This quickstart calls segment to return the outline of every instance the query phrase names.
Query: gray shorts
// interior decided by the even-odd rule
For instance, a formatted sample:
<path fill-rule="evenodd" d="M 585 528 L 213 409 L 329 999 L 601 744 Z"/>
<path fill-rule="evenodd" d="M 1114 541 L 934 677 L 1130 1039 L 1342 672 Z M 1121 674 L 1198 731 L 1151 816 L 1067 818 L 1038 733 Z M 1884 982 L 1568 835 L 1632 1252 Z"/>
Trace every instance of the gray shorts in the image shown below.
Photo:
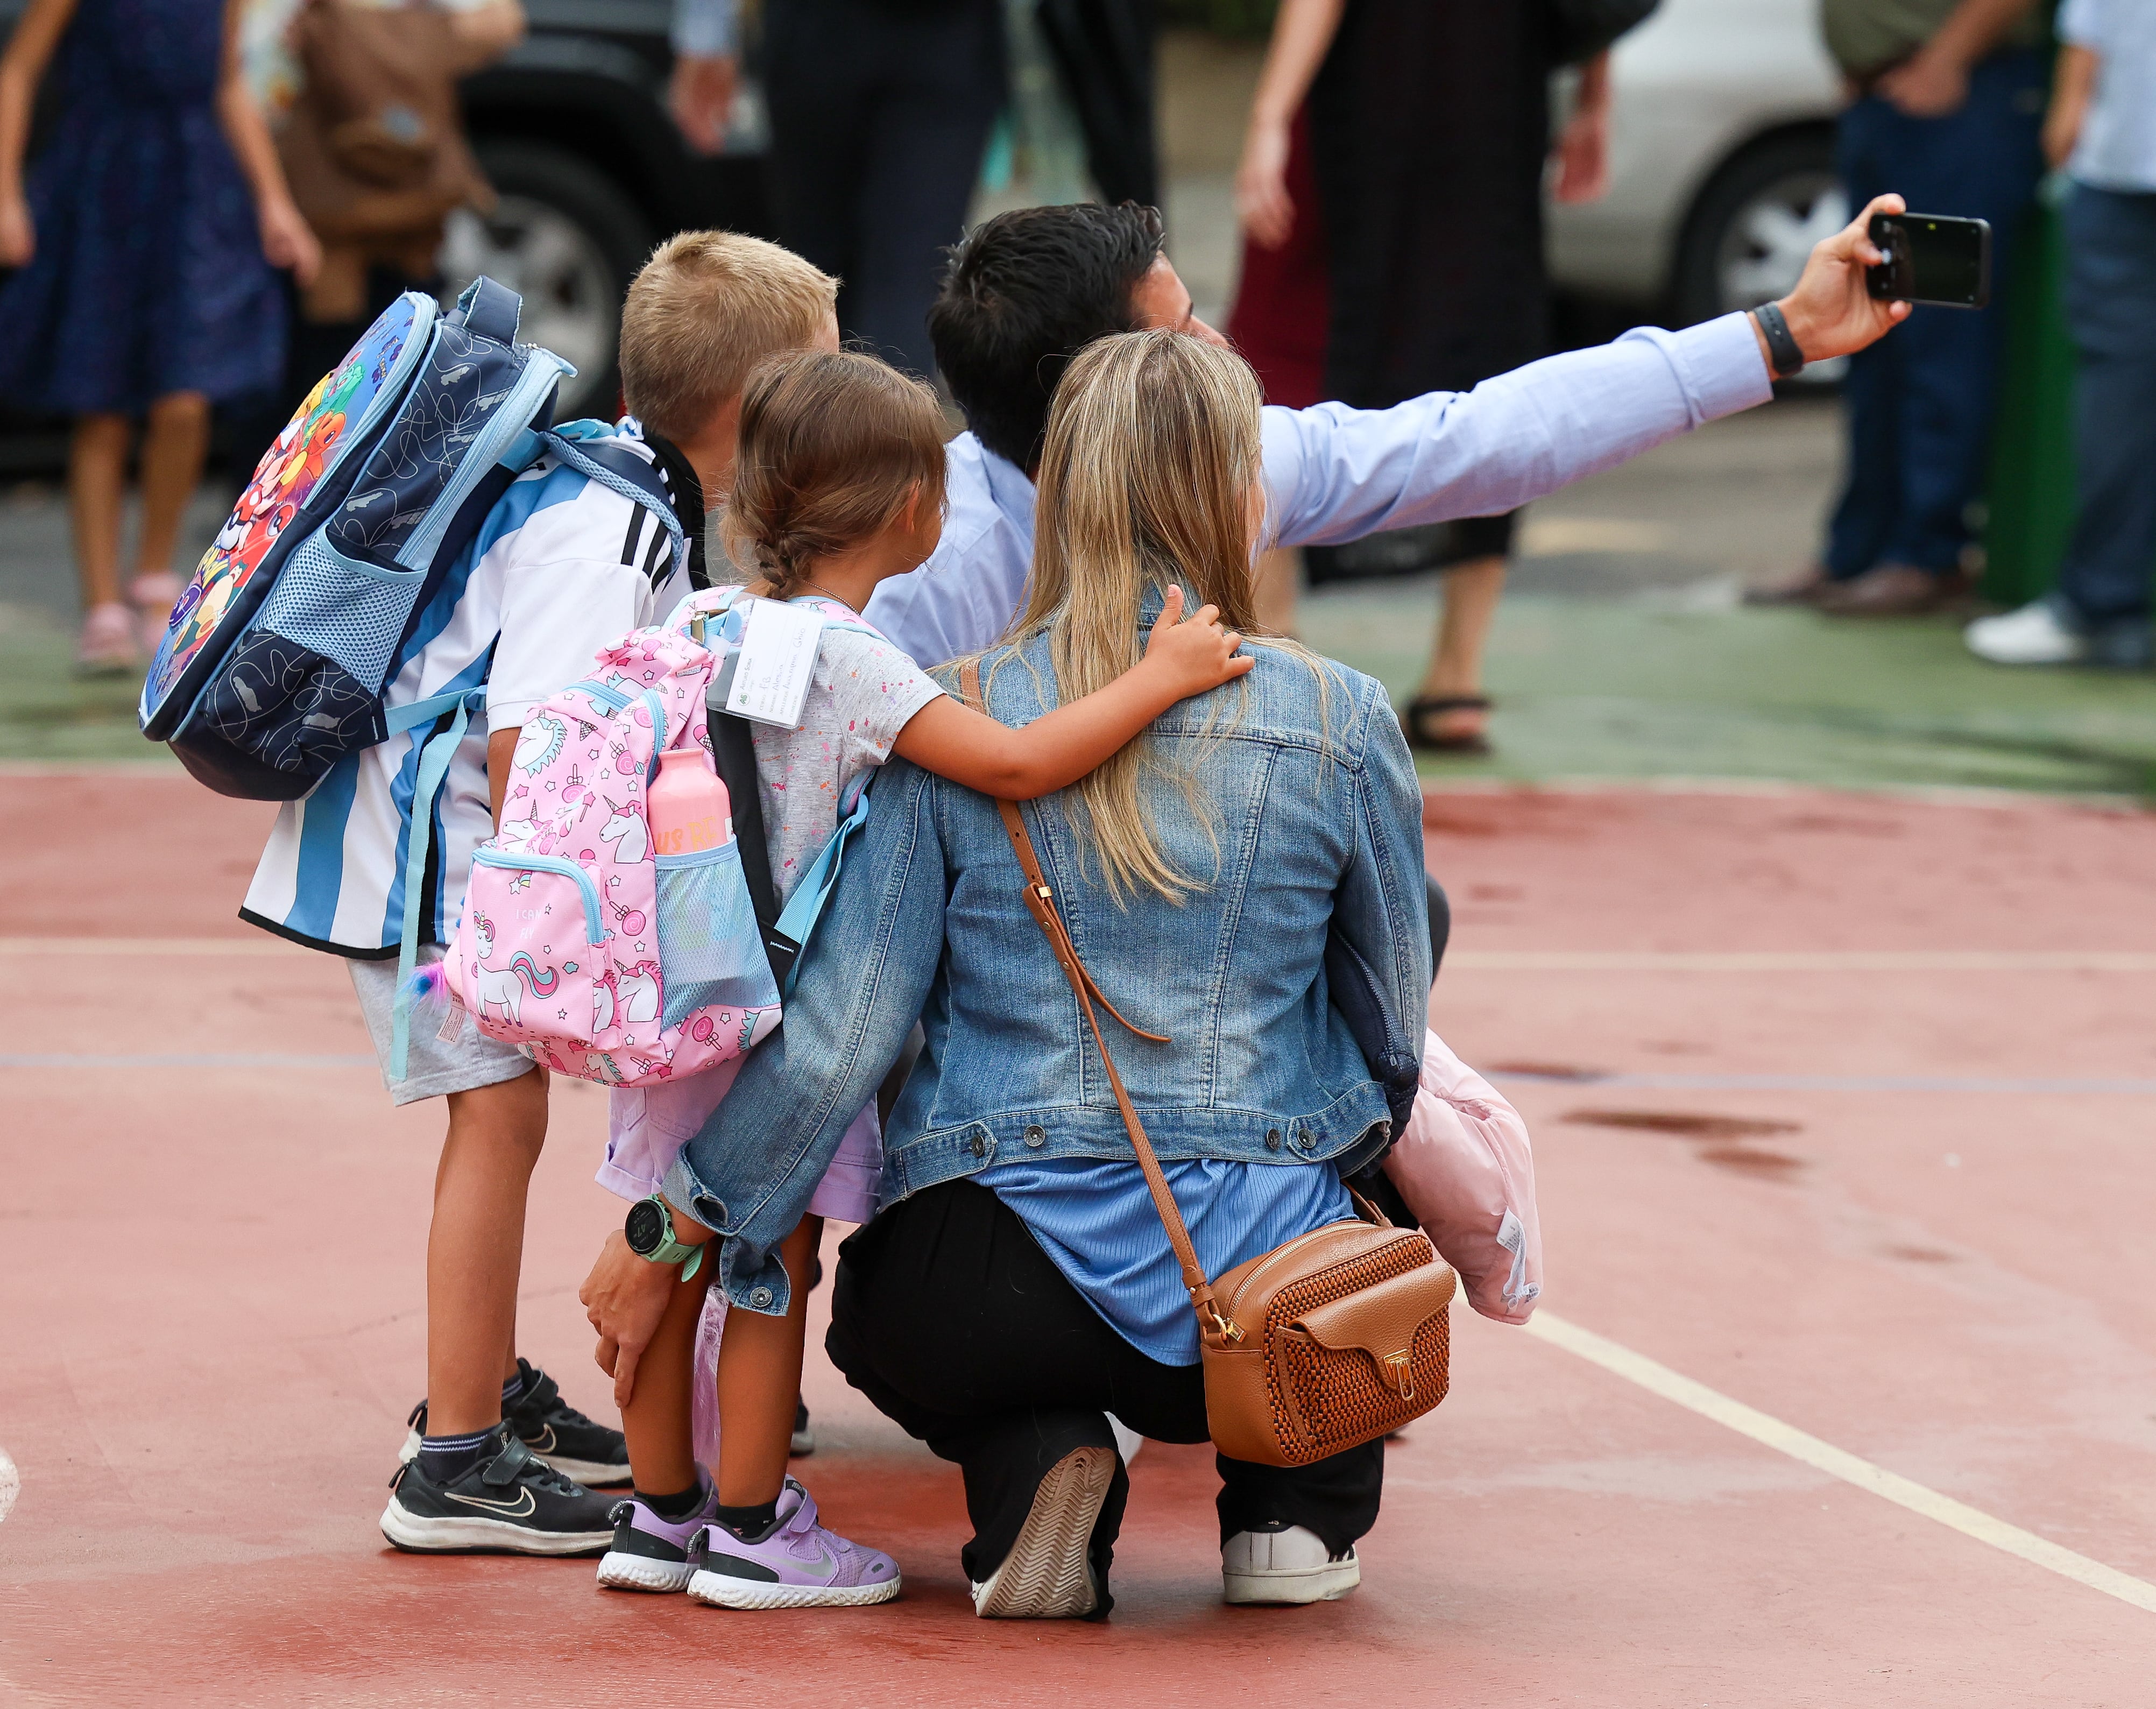
<path fill-rule="evenodd" d="M 468 1011 L 439 1008 L 423 999 L 413 1004 L 409 1024 L 406 1079 L 394 1083 L 389 1080 L 398 965 L 395 961 L 350 961 L 346 964 L 393 1103 L 399 1106 L 428 1098 L 508 1081 L 531 1070 L 536 1065 L 518 1049 L 481 1033 Z M 421 946 L 417 957 L 422 965 L 440 960 L 444 950 L 439 946 Z M 444 1022 L 452 1013 L 461 1018 L 461 1027 L 449 1039 L 440 1037 Z"/>

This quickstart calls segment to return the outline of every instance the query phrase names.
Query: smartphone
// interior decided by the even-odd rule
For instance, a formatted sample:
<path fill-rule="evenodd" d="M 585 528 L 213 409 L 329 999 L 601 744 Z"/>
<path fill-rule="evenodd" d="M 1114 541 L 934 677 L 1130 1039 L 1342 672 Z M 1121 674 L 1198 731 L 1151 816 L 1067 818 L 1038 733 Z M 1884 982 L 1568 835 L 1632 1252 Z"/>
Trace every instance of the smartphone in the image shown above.
<path fill-rule="evenodd" d="M 1872 243 L 1888 258 L 1883 264 L 1867 268 L 1868 292 L 1874 298 L 1979 310 L 1988 304 L 1990 293 L 1991 228 L 1985 220 L 1912 213 L 1874 215 L 1867 228 Z"/>

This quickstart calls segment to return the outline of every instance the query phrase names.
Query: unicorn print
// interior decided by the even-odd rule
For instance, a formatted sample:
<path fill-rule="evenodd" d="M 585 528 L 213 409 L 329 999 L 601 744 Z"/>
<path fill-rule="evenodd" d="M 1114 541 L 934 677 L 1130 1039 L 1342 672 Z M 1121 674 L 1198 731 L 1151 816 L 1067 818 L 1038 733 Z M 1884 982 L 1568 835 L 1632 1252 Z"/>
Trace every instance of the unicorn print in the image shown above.
<path fill-rule="evenodd" d="M 633 800 L 625 806 L 617 805 L 608 797 L 605 802 L 611 813 L 598 834 L 602 841 L 617 843 L 614 857 L 618 865 L 639 865 L 644 862 L 649 852 L 649 836 L 641 804 Z"/>
<path fill-rule="evenodd" d="M 557 756 L 567 739 L 567 730 L 560 718 L 543 711 L 525 722 L 516 746 L 513 765 L 534 777 Z"/>
<path fill-rule="evenodd" d="M 473 1013 L 482 1017 L 490 1005 L 500 1009 L 509 1025 L 521 1026 L 521 1003 L 527 986 L 533 993 L 544 998 L 556 988 L 560 976 L 552 968 L 541 969 L 528 952 L 521 950 L 513 953 L 506 967 L 494 969 L 485 965 L 495 943 L 493 925 L 483 916 L 475 916 L 474 927 L 480 955 L 472 972 Z"/>
<path fill-rule="evenodd" d="M 659 963 L 648 961 L 615 972 L 621 1006 L 621 1019 L 624 1024 L 655 1021 L 660 1014 Z"/>

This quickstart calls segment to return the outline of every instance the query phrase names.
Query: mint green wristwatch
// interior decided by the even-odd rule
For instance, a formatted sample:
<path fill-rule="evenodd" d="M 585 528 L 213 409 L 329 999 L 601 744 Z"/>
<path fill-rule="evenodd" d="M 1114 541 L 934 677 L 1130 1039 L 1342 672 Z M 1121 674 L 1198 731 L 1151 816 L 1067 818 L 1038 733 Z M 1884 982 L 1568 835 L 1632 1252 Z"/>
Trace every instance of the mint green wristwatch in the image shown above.
<path fill-rule="evenodd" d="M 624 1224 L 624 1235 L 630 1250 L 639 1256 L 655 1264 L 675 1264 L 686 1259 L 680 1278 L 684 1282 L 694 1279 L 709 1243 L 689 1244 L 675 1240 L 670 1209 L 663 1198 L 654 1194 L 632 1204 Z"/>

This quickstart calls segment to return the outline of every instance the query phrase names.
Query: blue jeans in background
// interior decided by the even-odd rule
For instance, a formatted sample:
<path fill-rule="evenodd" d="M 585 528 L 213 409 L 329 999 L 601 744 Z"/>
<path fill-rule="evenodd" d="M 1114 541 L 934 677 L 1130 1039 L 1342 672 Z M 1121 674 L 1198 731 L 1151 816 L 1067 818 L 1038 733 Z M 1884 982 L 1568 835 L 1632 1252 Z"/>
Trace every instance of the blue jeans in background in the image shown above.
<path fill-rule="evenodd" d="M 2038 135 L 2045 95 L 2045 65 L 2035 52 L 2021 49 L 1994 55 L 1973 69 L 1964 105 L 1943 118 L 1912 119 L 1876 95 L 1861 98 L 1841 115 L 1838 142 L 1839 168 L 1854 208 L 1888 191 L 1902 193 L 1912 212 L 1984 218 L 1992 225 L 1993 303 L 1984 311 L 1917 306 L 1906 323 L 1852 359 L 1843 391 L 1848 428 L 1848 465 L 1844 491 L 1830 522 L 1825 564 L 1832 578 L 1846 581 L 1883 564 L 1905 564 L 1941 575 L 1956 571 L 1969 537 L 1969 511 L 1984 491 L 2003 317 L 2001 298 L 2015 239 L 2041 173 Z"/>
<path fill-rule="evenodd" d="M 2064 224 L 2067 256 L 2064 306 L 2080 359 L 2076 381 L 2077 514 L 2074 530 L 2056 587 L 2080 628 L 2099 629 L 2123 621 L 2148 621 L 2152 573 L 2156 571 L 2156 193 L 2120 192 L 2076 183 L 2066 206 Z"/>

